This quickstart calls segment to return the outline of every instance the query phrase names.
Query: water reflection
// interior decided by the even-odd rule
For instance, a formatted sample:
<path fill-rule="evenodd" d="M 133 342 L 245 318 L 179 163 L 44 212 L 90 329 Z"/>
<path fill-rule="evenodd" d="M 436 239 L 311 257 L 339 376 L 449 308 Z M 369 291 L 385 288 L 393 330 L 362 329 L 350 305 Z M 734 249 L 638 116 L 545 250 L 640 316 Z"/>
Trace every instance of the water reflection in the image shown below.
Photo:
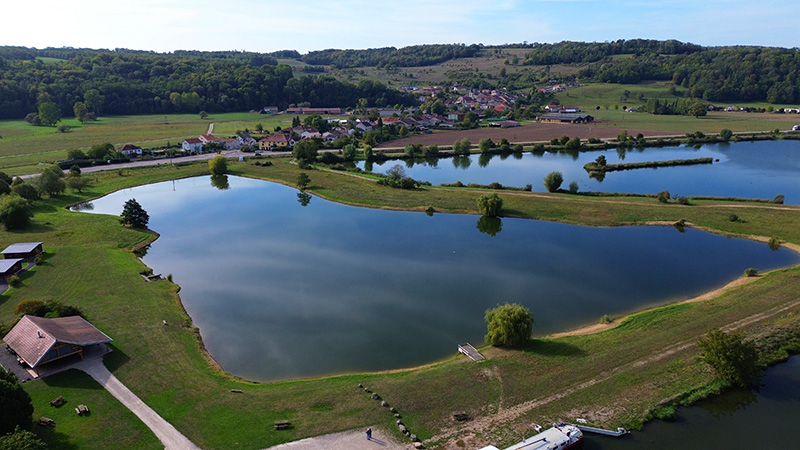
<path fill-rule="evenodd" d="M 75 205 L 70 208 L 73 211 L 93 211 L 94 209 L 94 204 L 90 201 L 86 201 L 88 202 L 82 202 Z"/>
<path fill-rule="evenodd" d="M 545 190 L 541 182 L 548 173 L 555 171 L 561 172 L 566 180 L 579 180 L 581 192 L 595 191 L 646 194 L 654 194 L 665 189 L 686 196 L 710 196 L 772 199 L 778 194 L 784 194 L 787 204 L 800 204 L 800 183 L 797 178 L 800 173 L 800 141 L 790 140 L 770 141 L 705 145 L 697 149 L 686 146 L 671 146 L 644 148 L 615 149 L 583 152 L 549 151 L 534 147 L 530 152 L 511 154 L 515 158 L 492 157 L 484 155 L 459 156 L 435 165 L 426 160 L 426 164 L 415 163 L 408 171 L 408 177 L 431 182 L 434 186 L 460 180 L 465 184 L 489 184 L 495 181 L 507 186 L 523 186 L 531 183 L 539 193 Z M 590 176 L 582 167 L 603 154 L 610 164 L 712 157 L 714 164 L 629 170 Z M 379 165 L 394 164 L 382 161 Z"/>
<path fill-rule="evenodd" d="M 298 192 L 297 195 L 297 200 L 300 205 L 304 207 L 308 206 L 311 200 L 312 196 L 309 194 L 305 192 Z"/>
<path fill-rule="evenodd" d="M 481 232 L 487 234 L 491 236 L 496 236 L 502 229 L 502 220 L 498 217 L 481 216 L 477 223 L 477 229 Z"/>
<path fill-rule="evenodd" d="M 226 190 L 230 189 L 229 181 L 227 175 L 223 174 L 214 174 L 216 175 L 211 175 L 210 179 L 211 185 L 220 190 Z"/>

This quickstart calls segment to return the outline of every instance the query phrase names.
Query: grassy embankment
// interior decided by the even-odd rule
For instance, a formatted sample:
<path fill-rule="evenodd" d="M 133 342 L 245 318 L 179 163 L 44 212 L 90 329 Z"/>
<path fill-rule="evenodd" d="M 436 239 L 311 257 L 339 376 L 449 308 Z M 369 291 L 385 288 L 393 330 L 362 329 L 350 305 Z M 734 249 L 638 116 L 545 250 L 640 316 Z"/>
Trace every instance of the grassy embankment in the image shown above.
<path fill-rule="evenodd" d="M 148 234 L 120 227 L 115 217 L 69 213 L 63 206 L 126 186 L 204 173 L 208 167 L 202 163 L 174 168 L 161 167 L 97 174 L 96 185 L 81 195 L 72 193 L 40 204 L 32 226 L 21 233 L 0 232 L 0 245 L 22 241 L 44 240 L 47 254 L 46 263 L 23 276 L 24 285 L 0 296 L 0 321 L 11 322 L 15 305 L 23 299 L 59 300 L 79 306 L 96 326 L 114 338 L 115 352 L 107 357 L 106 365 L 149 405 L 202 448 L 261 448 L 289 440 L 377 424 L 394 431 L 393 417 L 355 386 L 362 381 L 399 410 L 410 430 L 433 444 L 464 437 L 467 431 L 440 434 L 453 426 L 450 413 L 464 410 L 477 419 L 466 426 L 479 428 L 484 419 L 497 418 L 498 424 L 476 431 L 479 440 L 500 443 L 517 439 L 516 424 L 585 417 L 603 426 L 633 425 L 664 400 L 703 388 L 711 383 L 711 375 L 696 359 L 696 349 L 690 345 L 709 328 L 725 326 L 757 313 L 791 305 L 787 310 L 764 319 L 797 323 L 800 269 L 778 271 L 711 301 L 656 309 L 634 316 L 619 327 L 596 335 L 534 340 L 525 351 L 484 349 L 489 359 L 479 365 L 457 357 L 412 370 L 260 384 L 236 380 L 211 365 L 198 344 L 197 334 L 176 297 L 178 287 L 166 281 L 147 283 L 137 273 L 143 265 L 131 255 L 130 248 L 150 238 Z M 800 244 L 800 210 L 791 207 L 780 209 L 761 204 L 728 206 L 725 202 L 693 201 L 694 206 L 662 205 L 654 199 L 632 198 L 599 199 L 564 195 L 502 192 L 506 215 L 602 226 L 683 219 L 728 234 L 774 236 Z M 54 430 L 39 430 L 45 439 L 61 448 L 123 448 L 159 448 L 153 436 L 117 402 L 86 377 L 72 372 L 26 384 L 36 407 L 35 416 L 53 417 L 58 423 Z M 311 191 L 333 200 L 366 206 L 473 213 L 480 190 L 435 188 L 407 192 L 378 186 L 372 181 L 321 170 L 309 171 Z M 300 171 L 283 159 L 275 159 L 271 168 L 238 162 L 231 163 L 232 173 L 293 184 Z M 46 402 L 61 394 L 72 404 L 90 403 L 93 415 L 76 420 L 70 408 L 52 409 Z M 272 429 L 273 420 L 290 419 L 295 428 L 279 432 Z M 675 353 L 637 364 L 675 346 Z M 732 212 L 744 219 L 740 223 L 727 220 Z M 534 409 L 525 402 L 540 400 Z M 231 388 L 244 390 L 243 394 L 230 393 Z"/>

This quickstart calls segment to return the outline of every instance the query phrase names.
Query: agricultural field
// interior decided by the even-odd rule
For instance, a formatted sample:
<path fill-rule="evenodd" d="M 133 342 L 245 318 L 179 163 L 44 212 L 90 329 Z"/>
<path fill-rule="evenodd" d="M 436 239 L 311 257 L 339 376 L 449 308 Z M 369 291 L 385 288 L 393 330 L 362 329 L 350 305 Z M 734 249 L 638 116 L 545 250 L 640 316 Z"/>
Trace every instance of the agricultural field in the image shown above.
<path fill-rule="evenodd" d="M 512 49 L 489 49 L 482 52 L 480 56 L 454 59 L 436 65 L 415 67 L 383 68 L 379 69 L 374 67 L 354 68 L 332 70 L 329 74 L 343 81 L 356 83 L 362 80 L 375 80 L 391 86 L 415 84 L 426 85 L 447 84 L 449 75 L 468 74 L 482 74 L 491 80 L 498 77 L 503 68 L 508 73 L 530 73 L 535 74 L 546 72 L 554 76 L 572 73 L 581 69 L 584 65 L 523 66 L 522 62 L 529 49 Z M 506 60 L 512 61 L 515 57 L 519 58 L 518 64 L 505 64 Z"/>
<path fill-rule="evenodd" d="M 39 172 L 37 165 L 65 160 L 69 149 L 87 149 L 93 145 L 109 142 L 118 147 L 129 143 L 137 145 L 145 149 L 176 145 L 186 138 L 194 138 L 207 132 L 210 123 L 214 123 L 214 133 L 220 136 L 232 136 L 237 130 L 254 129 L 259 122 L 267 130 L 271 131 L 277 126 L 284 127 L 291 124 L 291 117 L 280 115 L 270 116 L 247 112 L 239 113 L 212 114 L 201 120 L 197 114 L 125 116 L 102 117 L 97 121 L 83 124 L 71 118 L 61 121 L 71 129 L 66 133 L 61 133 L 55 127 L 33 126 L 21 120 L 9 121 L 0 121 L 0 170 L 12 175 Z"/>

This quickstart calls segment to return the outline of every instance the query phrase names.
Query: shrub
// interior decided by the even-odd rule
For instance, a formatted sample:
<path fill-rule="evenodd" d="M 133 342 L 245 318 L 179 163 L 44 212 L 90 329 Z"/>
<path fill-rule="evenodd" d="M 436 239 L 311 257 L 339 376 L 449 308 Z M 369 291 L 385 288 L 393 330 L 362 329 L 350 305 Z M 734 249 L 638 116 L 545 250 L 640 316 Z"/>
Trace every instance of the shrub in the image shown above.
<path fill-rule="evenodd" d="M 569 192 L 572 194 L 577 194 L 579 190 L 579 186 L 577 182 L 576 181 L 572 181 L 569 186 Z"/>
<path fill-rule="evenodd" d="M 323 163 L 328 165 L 338 163 L 344 160 L 333 152 L 322 152 L 317 158 L 317 160 Z"/>
<path fill-rule="evenodd" d="M 731 222 L 739 222 L 740 219 L 739 219 L 738 215 L 734 214 L 730 214 L 728 217 L 728 220 Z"/>
<path fill-rule="evenodd" d="M 563 175 L 559 172 L 555 171 L 550 173 L 546 176 L 544 180 L 544 184 L 546 188 L 550 192 L 557 192 L 563 182 Z"/>
<path fill-rule="evenodd" d="M 13 288 L 19 287 L 23 284 L 20 278 L 16 275 L 12 275 L 8 280 L 8 285 L 11 287 L 15 287 Z"/>
<path fill-rule="evenodd" d="M 30 219 L 33 215 L 29 201 L 19 196 L 6 194 L 2 196 L 2 200 L 0 200 L 0 222 L 4 225 L 7 230 L 20 229 L 24 228 L 30 223 Z"/>
<path fill-rule="evenodd" d="M 686 197 L 680 196 L 677 200 L 679 204 L 684 205 L 688 205 L 689 203 L 689 199 Z"/>
<path fill-rule="evenodd" d="M 565 144 L 565 148 L 571 150 L 575 150 L 580 148 L 581 147 L 581 143 L 580 138 L 576 136 L 576 137 L 573 138 L 568 140 Z"/>
<path fill-rule="evenodd" d="M 746 387 L 759 378 L 761 370 L 758 364 L 758 355 L 755 345 L 750 342 L 745 342 L 739 333 L 724 333 L 718 329 L 711 331 L 698 340 L 698 345 L 703 353 L 702 358 L 713 370 L 717 378 L 740 387 Z"/>
<path fill-rule="evenodd" d="M 670 197 L 669 191 L 660 191 L 656 196 L 657 200 L 662 203 L 666 203 L 669 201 Z"/>
<path fill-rule="evenodd" d="M 46 312 L 45 304 L 43 301 L 30 299 L 21 301 L 15 306 L 14 313 L 16 315 L 28 315 L 43 316 Z"/>
<path fill-rule="evenodd" d="M 758 270 L 754 268 L 749 268 L 744 271 L 744 276 L 749 277 L 754 277 L 758 275 Z"/>
<path fill-rule="evenodd" d="M 477 207 L 480 213 L 484 216 L 495 217 L 499 215 L 502 209 L 503 201 L 496 192 L 480 196 L 477 200 Z"/>
<path fill-rule="evenodd" d="M 779 194 L 771 201 L 774 203 L 779 204 L 783 204 L 784 202 L 784 196 L 783 194 Z"/>
<path fill-rule="evenodd" d="M 608 314 L 601 316 L 600 321 L 601 324 L 608 324 L 612 322 L 612 320 Z"/>
<path fill-rule="evenodd" d="M 771 237 L 768 242 L 769 248 L 773 250 L 776 250 L 780 248 L 781 242 L 779 238 L 777 237 Z"/>
<path fill-rule="evenodd" d="M 726 142 L 730 140 L 733 135 L 733 132 L 729 129 L 722 129 L 719 134 L 720 139 L 721 139 Z"/>

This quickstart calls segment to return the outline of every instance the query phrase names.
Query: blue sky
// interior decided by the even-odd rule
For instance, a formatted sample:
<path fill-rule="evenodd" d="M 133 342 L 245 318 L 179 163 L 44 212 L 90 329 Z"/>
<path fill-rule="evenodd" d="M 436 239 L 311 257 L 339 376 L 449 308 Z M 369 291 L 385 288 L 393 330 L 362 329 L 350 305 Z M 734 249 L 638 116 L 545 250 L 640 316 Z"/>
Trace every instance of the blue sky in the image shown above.
<path fill-rule="evenodd" d="M 166 52 L 178 49 L 205 50 L 241 50 L 267 52 L 283 49 L 295 49 L 301 52 L 331 48 L 356 49 L 436 43 L 481 43 L 487 45 L 524 42 L 599 41 L 640 38 L 677 40 L 705 45 L 758 45 L 788 47 L 800 47 L 797 31 L 800 21 L 800 0 L 779 0 L 762 3 L 742 0 L 628 0 L 614 1 L 592 0 L 378 0 L 304 0 L 293 2 L 266 0 L 81 0 L 77 2 L 58 0 L 14 0 L 3 6 L 4 18 L 0 31 L 0 44 L 42 48 L 49 47 L 125 48 Z"/>

